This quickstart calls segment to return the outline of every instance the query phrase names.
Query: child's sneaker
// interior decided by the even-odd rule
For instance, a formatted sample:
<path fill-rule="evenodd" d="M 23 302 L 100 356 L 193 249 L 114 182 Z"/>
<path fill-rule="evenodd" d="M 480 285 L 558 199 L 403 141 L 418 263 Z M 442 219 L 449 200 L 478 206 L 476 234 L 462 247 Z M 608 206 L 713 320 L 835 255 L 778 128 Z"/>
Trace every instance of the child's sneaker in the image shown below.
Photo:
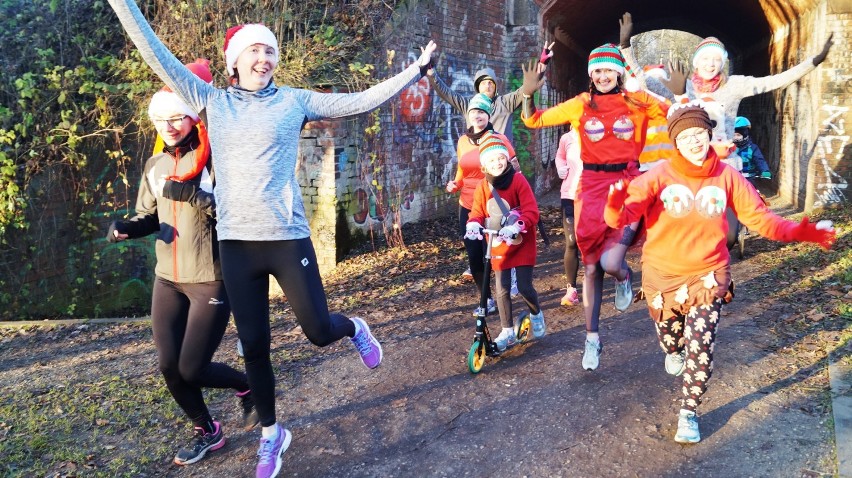
<path fill-rule="evenodd" d="M 499 351 L 503 351 L 517 344 L 516 336 L 513 328 L 503 328 L 499 336 L 495 339 L 495 343 Z"/>
<path fill-rule="evenodd" d="M 290 431 L 276 424 L 278 433 L 274 439 L 261 438 L 260 445 L 257 455 L 259 458 L 256 473 L 256 478 L 274 478 L 280 471 L 282 463 L 281 454 L 288 448 L 292 438 Z"/>
<path fill-rule="evenodd" d="M 540 338 L 544 336 L 546 332 L 546 326 L 543 315 L 543 310 L 540 310 L 538 314 L 530 314 L 530 318 L 532 326 L 533 334 L 534 338 Z"/>
<path fill-rule="evenodd" d="M 511 284 L 510 293 L 511 297 L 515 297 L 519 294 L 519 290 L 518 290 L 516 273 L 515 268 L 511 269 Z"/>
<path fill-rule="evenodd" d="M 578 292 L 576 288 L 569 286 L 567 289 L 565 296 L 561 300 L 561 305 L 566 306 L 578 305 L 580 301 Z"/>
<path fill-rule="evenodd" d="M 696 443 L 700 441 L 700 435 L 697 416 L 694 411 L 683 409 L 681 409 L 679 413 L 677 433 L 674 438 L 675 441 L 679 443 Z"/>
<path fill-rule="evenodd" d="M 259 421 L 259 416 L 255 408 L 255 404 L 252 397 L 251 390 L 246 390 L 248 391 L 235 393 L 240 400 L 240 404 L 242 411 L 242 424 L 244 431 L 249 431 L 255 427 Z"/>
<path fill-rule="evenodd" d="M 355 324 L 355 336 L 350 339 L 358 351 L 365 366 L 371 369 L 375 368 L 380 365 L 383 355 L 382 347 L 377 339 L 372 335 L 368 326 L 364 320 L 357 317 L 350 318 Z"/>
<path fill-rule="evenodd" d="M 174 463 L 178 465 L 186 465 L 194 463 L 202 459 L 205 455 L 207 451 L 214 451 L 223 447 L 225 443 L 225 439 L 221 429 L 220 423 L 213 421 L 214 427 L 213 432 L 208 433 L 201 427 L 194 427 L 195 435 L 193 441 L 189 446 L 180 450 L 174 458 Z"/>
<path fill-rule="evenodd" d="M 634 294 L 632 288 L 632 271 L 629 267 L 627 270 L 627 275 L 624 281 L 616 281 L 615 294 L 615 306 L 618 311 L 623 312 L 627 310 L 632 302 Z"/>
<path fill-rule="evenodd" d="M 473 280 L 473 276 L 470 267 L 469 267 L 463 272 L 462 277 L 463 279 L 468 280 Z"/>
<path fill-rule="evenodd" d="M 487 308 L 488 314 L 493 314 L 497 311 L 496 304 L 493 298 L 489 298 L 487 301 Z M 485 315 L 483 312 L 481 307 L 476 307 L 473 312 L 473 317 L 477 317 Z"/>
<path fill-rule="evenodd" d="M 675 376 L 679 376 L 682 374 L 685 364 L 685 350 L 680 352 L 666 355 L 664 365 L 667 373 Z"/>
<path fill-rule="evenodd" d="M 585 370 L 592 371 L 599 367 L 599 360 L 602 350 L 602 345 L 600 341 L 592 341 L 588 339 L 585 342 L 585 351 L 582 360 L 582 365 Z"/>

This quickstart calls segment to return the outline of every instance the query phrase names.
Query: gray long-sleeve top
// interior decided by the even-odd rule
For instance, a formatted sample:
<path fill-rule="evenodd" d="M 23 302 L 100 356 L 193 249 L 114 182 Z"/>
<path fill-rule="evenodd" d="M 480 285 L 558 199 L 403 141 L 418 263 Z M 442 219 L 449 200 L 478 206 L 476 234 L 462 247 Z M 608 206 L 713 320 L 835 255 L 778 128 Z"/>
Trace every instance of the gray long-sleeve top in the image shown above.
<path fill-rule="evenodd" d="M 709 98 L 722 105 L 724 113 L 724 122 L 717 125 L 713 132 L 713 139 L 726 142 L 732 140 L 734 131 L 734 123 L 740 102 L 745 98 L 778 89 L 785 88 L 816 68 L 813 62 L 813 56 L 803 62 L 781 73 L 764 77 L 757 77 L 738 75 L 731 75 L 724 84 L 715 91 L 710 93 L 696 93 L 691 79 L 687 79 L 685 93 L 690 100 Z M 673 94 L 657 79 L 643 74 L 633 54 L 632 47 L 620 49 L 628 63 L 639 78 L 649 90 L 670 99 L 674 98 Z"/>
<path fill-rule="evenodd" d="M 249 91 L 236 87 L 218 89 L 204 82 L 187 69 L 156 36 L 133 0 L 109 0 L 121 23 L 146 62 L 163 81 L 196 111 L 206 110 L 211 151 L 217 175 L 217 185 L 214 191 L 218 218 L 217 230 L 219 240 L 265 241 L 299 239 L 310 236 L 299 184 L 295 173 L 300 132 L 306 122 L 327 118 L 339 118 L 369 111 L 377 107 L 420 77 L 420 68 L 417 62 L 395 76 L 360 93 L 338 94 L 319 93 L 307 90 L 269 85 L 260 91 Z"/>

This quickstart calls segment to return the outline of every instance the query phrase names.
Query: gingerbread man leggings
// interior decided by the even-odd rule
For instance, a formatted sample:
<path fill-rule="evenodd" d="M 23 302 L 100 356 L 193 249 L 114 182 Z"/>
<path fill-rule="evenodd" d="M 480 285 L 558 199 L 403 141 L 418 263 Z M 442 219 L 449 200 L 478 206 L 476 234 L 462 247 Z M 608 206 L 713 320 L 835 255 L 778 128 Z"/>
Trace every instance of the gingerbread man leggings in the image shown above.
<path fill-rule="evenodd" d="M 683 392 L 682 408 L 693 411 L 697 408 L 705 391 L 713 369 L 713 354 L 717 328 L 720 318 L 720 313 L 723 303 L 723 299 L 716 299 L 710 304 L 704 304 L 691 307 L 688 313 L 684 315 L 678 315 L 670 319 L 655 323 L 660 346 L 666 354 L 685 353 L 685 365 L 682 376 L 683 382 L 682 394 Z"/>

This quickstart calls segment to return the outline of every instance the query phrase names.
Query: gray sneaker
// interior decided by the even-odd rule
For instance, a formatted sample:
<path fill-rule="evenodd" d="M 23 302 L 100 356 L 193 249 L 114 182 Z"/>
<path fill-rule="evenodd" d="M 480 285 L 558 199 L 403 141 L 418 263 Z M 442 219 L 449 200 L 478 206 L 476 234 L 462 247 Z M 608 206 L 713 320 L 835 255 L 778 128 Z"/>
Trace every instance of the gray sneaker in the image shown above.
<path fill-rule="evenodd" d="M 585 370 L 592 371 L 599 367 L 599 360 L 602 350 L 602 345 L 600 341 L 591 341 L 587 339 L 585 342 L 585 351 L 582 360 L 582 365 Z"/>
<path fill-rule="evenodd" d="M 696 443 L 700 441 L 700 435 L 697 417 L 694 411 L 683 409 L 679 411 L 678 428 L 674 440 L 679 443 Z"/>
<path fill-rule="evenodd" d="M 618 311 L 623 312 L 629 308 L 634 296 L 632 288 L 632 270 L 628 268 L 627 276 L 623 282 L 616 281 L 615 294 L 615 306 Z"/>
<path fill-rule="evenodd" d="M 668 374 L 675 376 L 679 376 L 682 374 L 685 364 L 685 355 L 686 351 L 684 350 L 678 353 L 667 354 L 665 358 L 665 369 Z"/>

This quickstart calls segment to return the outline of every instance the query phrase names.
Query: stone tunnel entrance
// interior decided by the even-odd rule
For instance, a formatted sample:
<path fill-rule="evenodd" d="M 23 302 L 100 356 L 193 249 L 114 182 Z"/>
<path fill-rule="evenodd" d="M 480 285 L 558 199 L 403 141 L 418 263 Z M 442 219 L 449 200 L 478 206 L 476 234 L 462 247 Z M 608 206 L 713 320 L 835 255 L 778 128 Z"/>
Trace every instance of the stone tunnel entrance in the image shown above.
<path fill-rule="evenodd" d="M 845 120 L 848 115 L 852 77 L 849 73 L 849 23 L 852 1 L 782 0 L 747 1 L 737 0 L 692 1 L 590 2 L 583 0 L 538 0 L 539 9 L 538 22 L 545 40 L 556 40 L 555 57 L 547 80 L 553 97 L 568 98 L 588 89 L 587 60 L 589 51 L 605 42 L 618 43 L 619 19 L 626 10 L 632 14 L 634 25 L 632 43 L 639 61 L 656 63 L 673 55 L 687 62 L 691 71 L 691 58 L 695 45 L 704 37 L 715 36 L 723 42 L 729 53 L 729 74 L 760 77 L 778 73 L 806 60 L 820 51 L 830 32 L 834 32 L 834 45 L 826 61 L 817 69 L 787 88 L 746 98 L 741 104 L 738 114 L 749 118 L 753 124 L 752 137 L 764 152 L 773 174 L 772 189 L 795 206 L 807 210 L 850 200 L 852 196 L 848 186 L 852 171 Z M 667 41 L 666 32 L 674 30 L 695 35 L 692 42 Z"/>

